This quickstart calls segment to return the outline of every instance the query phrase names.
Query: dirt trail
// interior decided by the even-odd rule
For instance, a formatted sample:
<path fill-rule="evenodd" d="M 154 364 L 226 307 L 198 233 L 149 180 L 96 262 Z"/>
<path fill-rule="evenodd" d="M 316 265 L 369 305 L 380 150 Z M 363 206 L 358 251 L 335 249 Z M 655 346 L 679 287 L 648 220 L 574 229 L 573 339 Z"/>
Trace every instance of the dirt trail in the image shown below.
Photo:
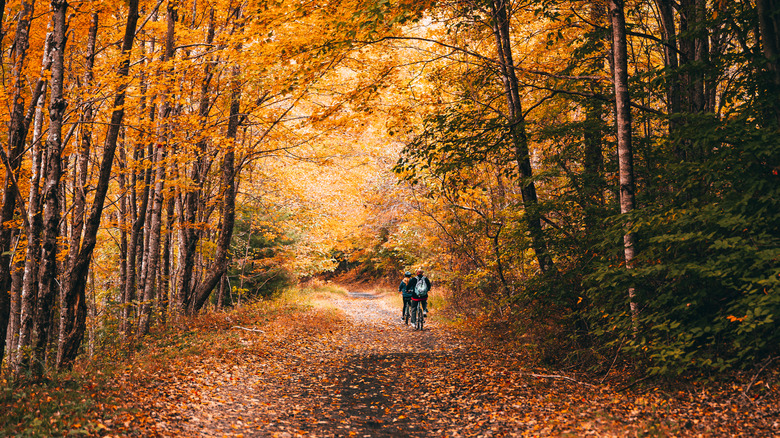
<path fill-rule="evenodd" d="M 309 311 L 294 320 L 280 320 L 258 332 L 247 331 L 243 339 L 248 351 L 192 366 L 192 381 L 177 383 L 188 388 L 177 412 L 160 412 L 153 429 L 158 436 L 251 437 L 306 437 L 551 436 L 773 436 L 780 428 L 769 419 L 762 427 L 745 432 L 732 426 L 745 413 L 731 406 L 700 412 L 696 418 L 687 418 L 663 397 L 618 394 L 606 387 L 597 387 L 528 370 L 521 356 L 484 345 L 475 336 L 465 337 L 437 323 L 434 309 L 422 333 L 400 323 L 400 311 L 391 301 L 371 294 L 353 293 L 346 297 L 331 296 L 325 305 L 338 309 Z"/>
<path fill-rule="evenodd" d="M 431 420 L 424 417 L 425 376 L 429 375 L 428 366 L 432 360 L 454 354 L 463 348 L 461 339 L 439 326 L 431 317 L 422 332 L 400 322 L 400 311 L 379 296 L 371 293 L 350 293 L 347 297 L 330 296 L 330 304 L 340 310 L 344 318 L 325 333 L 306 331 L 307 320 L 281 322 L 275 333 L 247 334 L 248 343 L 277 342 L 270 349 L 273 353 L 241 361 L 227 370 L 206 367 L 192 390 L 198 396 L 167 424 L 157 424 L 161 435 L 220 436 L 356 436 L 361 437 L 428 436 L 432 433 Z M 412 381 L 411 376 L 419 374 L 420 378 Z"/>

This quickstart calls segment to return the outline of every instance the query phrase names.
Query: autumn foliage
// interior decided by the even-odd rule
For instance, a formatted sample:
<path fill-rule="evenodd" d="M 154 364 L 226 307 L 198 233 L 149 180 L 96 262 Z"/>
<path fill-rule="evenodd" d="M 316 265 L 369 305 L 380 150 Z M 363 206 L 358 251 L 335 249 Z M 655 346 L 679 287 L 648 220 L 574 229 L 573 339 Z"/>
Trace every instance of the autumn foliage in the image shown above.
<path fill-rule="evenodd" d="M 277 297 L 301 279 L 322 278 L 395 283 L 404 270 L 424 267 L 454 318 L 490 319 L 516 337 L 532 337 L 541 362 L 604 374 L 616 366 L 644 376 L 710 375 L 765 366 L 776 357 L 780 343 L 780 169 L 780 7 L 775 2 L 682 0 L 421 1 L 99 0 L 10 0 L 0 2 L 0 35 L 3 205 L 0 220 L 0 368 L 10 376 L 39 378 L 86 363 L 113 346 L 143 344 L 150 333 L 185 324 L 207 307 L 224 308 Z"/>

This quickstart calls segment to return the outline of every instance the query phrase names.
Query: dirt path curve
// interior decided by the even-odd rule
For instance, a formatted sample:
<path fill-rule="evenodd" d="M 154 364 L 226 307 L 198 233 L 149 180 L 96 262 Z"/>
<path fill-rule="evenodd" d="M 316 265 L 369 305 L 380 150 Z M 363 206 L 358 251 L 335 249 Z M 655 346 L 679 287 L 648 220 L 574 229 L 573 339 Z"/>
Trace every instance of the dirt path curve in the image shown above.
<path fill-rule="evenodd" d="M 594 386 L 527 368 L 528 360 L 518 352 L 485 345 L 478 335 L 465 336 L 436 322 L 435 308 L 422 333 L 402 324 L 395 297 L 353 293 L 348 296 L 330 295 L 310 310 L 274 320 L 258 330 L 241 331 L 241 344 L 246 346 L 196 364 L 187 364 L 186 381 L 169 382 L 177 394 L 162 412 L 153 412 L 153 435 L 169 437 L 446 437 L 583 436 L 613 437 L 642 436 L 771 436 L 779 430 L 771 418 L 742 434 L 733 427 L 751 409 L 732 404 L 705 405 L 705 400 L 687 400 L 688 417 L 668 395 L 617 393 L 605 386 Z"/>

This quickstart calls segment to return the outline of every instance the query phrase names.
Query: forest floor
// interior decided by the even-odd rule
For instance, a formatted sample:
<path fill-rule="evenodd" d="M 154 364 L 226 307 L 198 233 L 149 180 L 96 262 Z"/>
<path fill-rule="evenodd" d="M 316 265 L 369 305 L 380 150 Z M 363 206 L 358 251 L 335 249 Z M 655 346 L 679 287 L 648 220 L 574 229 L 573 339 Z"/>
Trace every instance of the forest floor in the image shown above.
<path fill-rule="evenodd" d="M 0 380 L 0 436 L 201 437 L 472 437 L 556 436 L 639 437 L 649 436 L 756 437 L 780 436 L 780 371 L 776 365 L 712 380 L 635 382 L 615 369 L 606 376 L 538 368 L 533 346 L 501 341 L 481 323 L 450 322 L 437 306 L 431 309 L 424 331 L 416 331 L 400 322 L 400 298 L 392 293 L 350 292 L 333 287 L 298 290 L 271 301 L 261 301 L 228 312 L 206 311 L 193 320 L 169 323 L 138 344 L 104 346 L 92 360 L 66 375 L 31 385 Z"/>
<path fill-rule="evenodd" d="M 302 311 L 280 312 L 251 326 L 221 325 L 234 339 L 223 346 L 204 345 L 202 353 L 175 360 L 155 372 L 127 373 L 125 385 L 129 397 L 145 408 L 110 425 L 143 436 L 192 437 L 284 437 L 305 436 L 331 437 L 602 436 L 778 436 L 780 432 L 777 373 L 739 385 L 691 384 L 673 391 L 639 385 L 623 390 L 564 373 L 530 367 L 522 352 L 485 341 L 477 330 L 457 329 L 437 318 L 437 309 L 433 309 L 423 332 L 401 323 L 398 299 L 394 294 L 353 293 L 343 294 L 326 293 L 317 296 Z"/>

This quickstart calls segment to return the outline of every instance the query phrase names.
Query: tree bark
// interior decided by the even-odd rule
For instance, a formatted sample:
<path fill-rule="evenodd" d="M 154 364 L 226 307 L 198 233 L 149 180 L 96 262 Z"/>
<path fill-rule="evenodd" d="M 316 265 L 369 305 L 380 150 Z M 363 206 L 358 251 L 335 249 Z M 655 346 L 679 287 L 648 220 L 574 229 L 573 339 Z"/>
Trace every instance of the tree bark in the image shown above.
<path fill-rule="evenodd" d="M 124 304 L 125 292 L 127 288 L 129 271 L 128 254 L 129 250 L 128 233 L 128 223 L 133 223 L 131 218 L 128 222 L 128 217 L 130 206 L 129 196 L 128 192 L 132 189 L 128 187 L 127 168 L 128 170 L 124 136 L 123 134 L 120 141 L 118 165 L 119 171 L 117 176 L 120 192 L 118 218 L 118 222 L 120 230 L 119 259 L 120 266 L 119 287 L 120 302 Z M 125 328 L 124 323 L 124 306 L 119 312 L 120 332 L 124 333 Z"/>
<path fill-rule="evenodd" d="M 628 74 L 626 26 L 623 0 L 609 0 L 609 10 L 612 29 L 612 47 L 614 62 L 614 81 L 616 112 L 620 198 L 620 209 L 622 215 L 629 215 L 635 208 L 635 189 L 633 163 L 632 136 L 631 104 L 628 86 Z M 627 222 L 623 245 L 626 269 L 633 269 L 636 247 L 636 236 L 631 230 L 631 224 Z M 638 332 L 638 308 L 635 288 L 632 284 L 628 290 L 629 301 L 633 324 L 634 332 Z"/>
<path fill-rule="evenodd" d="M 51 85 L 49 109 L 49 117 L 50 121 L 46 143 L 47 154 L 46 165 L 46 174 L 42 196 L 44 203 L 44 212 L 43 216 L 44 234 L 42 241 L 41 266 L 41 273 L 39 285 L 39 298 L 34 325 L 35 340 L 34 347 L 35 361 L 32 365 L 33 373 L 38 375 L 42 374 L 45 366 L 46 350 L 52 328 L 52 310 L 59 288 L 57 266 L 58 239 L 60 235 L 60 181 L 62 174 L 61 162 L 62 146 L 62 130 L 65 110 L 67 105 L 63 95 L 64 81 L 64 52 L 67 40 L 67 30 L 66 15 L 68 4 L 66 0 L 52 0 L 51 4 L 53 21 L 53 40 L 51 54 Z"/>
<path fill-rule="evenodd" d="M 600 226 L 600 218 L 604 203 L 604 190 L 606 186 L 604 175 L 604 160 L 603 156 L 605 127 L 603 120 L 606 110 L 604 101 L 589 98 L 584 104 L 585 114 L 585 123 L 583 131 L 584 155 L 582 163 L 583 168 L 582 201 L 585 229 L 588 241 L 593 241 Z M 599 36 L 592 36 L 589 44 L 599 49 L 593 55 L 593 60 L 587 67 L 589 72 L 595 76 L 603 73 L 607 56 L 606 41 Z M 601 25 L 606 21 L 606 9 L 601 1 L 595 0 L 590 3 L 589 17 L 592 22 Z M 590 85 L 594 93 L 603 94 L 603 87 L 599 81 L 593 81 Z"/>
<path fill-rule="evenodd" d="M 673 116 L 681 112 L 681 90 L 680 86 L 677 35 L 674 16 L 673 0 L 656 0 L 656 4 L 659 12 L 659 19 L 663 35 L 664 47 L 663 45 L 665 63 L 669 72 L 667 76 L 667 101 L 668 113 Z M 669 122 L 669 130 L 671 135 L 675 134 L 678 122 L 672 117 Z"/>
<path fill-rule="evenodd" d="M 84 236 L 78 256 L 69 271 L 64 284 L 68 289 L 68 293 L 76 296 L 78 300 L 84 301 L 88 270 L 97 238 L 97 233 L 101 220 L 106 195 L 108 190 L 114 156 L 116 149 L 118 137 L 124 114 L 124 106 L 130 66 L 130 52 L 133 44 L 138 18 L 138 0 L 129 0 L 129 5 L 127 21 L 122 47 L 122 57 L 117 75 L 124 80 L 120 85 L 114 100 L 113 109 L 104 144 L 104 150 L 93 202 L 89 217 L 85 225 Z M 67 333 L 63 346 L 62 353 L 58 355 L 57 362 L 58 368 L 65 368 L 70 366 L 77 353 L 85 332 L 86 313 L 82 314 L 78 313 L 77 318 L 72 330 Z"/>
<path fill-rule="evenodd" d="M 173 229 L 175 222 L 174 213 L 175 215 L 175 206 L 174 191 L 170 188 L 167 193 L 169 193 L 166 210 L 166 229 L 162 252 L 161 284 L 162 284 L 159 301 L 160 303 L 160 315 L 162 324 L 166 323 L 171 301 L 171 286 L 172 250 L 173 246 L 172 243 Z"/>
<path fill-rule="evenodd" d="M 81 141 L 75 165 L 74 186 L 74 199 L 72 209 L 72 219 L 71 236 L 69 244 L 68 270 L 72 270 L 78 257 L 85 217 L 86 207 L 86 186 L 88 174 L 89 157 L 92 144 L 92 134 L 91 125 L 93 121 L 93 108 L 91 103 L 87 103 L 81 121 L 82 126 Z M 65 354 L 69 335 L 82 318 L 85 322 L 87 309 L 85 297 L 79 296 L 77 290 L 70 288 L 65 288 L 61 290 L 60 304 L 60 330 L 58 348 L 58 367 L 62 362 L 61 357 Z M 88 34 L 87 52 L 84 79 L 84 87 L 89 88 L 93 81 L 93 71 L 99 16 L 95 11 L 92 16 Z"/>
<path fill-rule="evenodd" d="M 222 222 L 215 257 L 213 262 L 207 271 L 204 279 L 193 292 L 193 299 L 190 309 L 191 314 L 199 311 L 206 302 L 213 290 L 227 270 L 229 258 L 229 252 L 235 220 L 236 183 L 235 146 L 239 126 L 242 119 L 240 112 L 241 86 L 239 77 L 241 72 L 239 66 L 234 66 L 232 73 L 229 115 L 226 136 L 228 140 L 222 163 L 221 194 L 222 204 Z M 240 8 L 235 11 L 236 18 L 240 18 Z"/>
<path fill-rule="evenodd" d="M 505 92 L 509 110 L 508 119 L 509 127 L 514 145 L 515 159 L 519 170 L 521 191 L 527 224 L 539 267 L 543 273 L 553 268 L 553 261 L 549 254 L 546 241 L 543 234 L 541 216 L 538 210 L 538 200 L 530 157 L 525 119 L 519 94 L 519 82 L 516 75 L 513 60 L 510 35 L 510 21 L 509 0 L 491 0 L 491 7 L 493 18 L 493 28 Z"/>
<path fill-rule="evenodd" d="M 25 103 L 23 95 L 25 84 L 23 71 L 27 57 L 27 50 L 29 46 L 29 36 L 30 22 L 34 10 L 32 1 L 22 1 L 13 47 L 15 56 L 12 75 L 13 81 L 13 100 L 11 109 L 8 138 L 8 153 L 3 147 L 2 154 L 2 164 L 5 168 L 5 179 L 2 208 L 0 210 L 0 364 L 5 354 L 7 329 L 10 315 L 10 278 L 12 257 L 11 244 L 16 230 L 5 224 L 13 219 L 18 199 L 18 187 L 15 179 L 21 163 L 27 131 L 29 124 L 25 125 L 24 111 Z M 37 99 L 32 101 L 31 106 L 35 106 Z"/>
<path fill-rule="evenodd" d="M 44 150 L 41 146 L 45 99 L 45 92 L 47 85 L 43 85 L 35 110 L 31 153 L 32 157 L 31 162 L 32 174 L 28 204 L 28 239 L 21 297 L 20 320 L 18 330 L 18 343 L 13 347 L 17 349 L 14 369 L 17 373 L 29 367 L 29 347 L 31 347 L 34 316 L 38 298 L 38 284 L 43 226 L 40 184 L 42 175 L 45 171 Z M 49 33 L 44 51 L 44 57 L 41 78 L 47 77 L 44 73 L 50 69 L 49 46 L 52 40 Z M 45 79 L 44 84 L 49 84 Z"/>
<path fill-rule="evenodd" d="M 122 300 L 122 312 L 120 330 L 123 337 L 129 337 L 132 331 L 132 321 L 133 317 L 132 304 L 135 299 L 138 280 L 139 253 L 138 249 L 141 243 L 143 228 L 146 218 L 147 207 L 149 198 L 149 186 L 147 182 L 148 170 L 137 172 L 133 171 L 129 191 L 129 207 L 131 215 L 132 226 L 128 243 L 127 258 L 126 282 L 124 288 Z M 143 159 L 144 149 L 142 145 L 136 144 L 133 161 L 137 163 Z M 137 189 L 139 183 L 144 184 L 139 207 L 137 200 Z"/>
<path fill-rule="evenodd" d="M 778 125 L 780 125 L 780 102 L 778 99 L 778 93 L 780 93 L 780 1 L 776 0 L 757 0 L 756 5 L 758 16 L 762 50 L 767 64 L 767 70 L 770 76 L 769 85 L 766 95 L 766 99 L 772 107 Z"/>
<path fill-rule="evenodd" d="M 155 297 L 160 282 L 157 275 L 160 258 L 160 252 L 165 183 L 166 163 L 169 125 L 168 120 L 171 110 L 171 95 L 173 91 L 168 87 L 162 101 L 158 117 L 159 128 L 156 151 L 156 173 L 152 207 L 150 213 L 149 243 L 146 257 L 145 278 L 138 331 L 136 335 L 140 338 L 144 336 L 149 332 L 152 310 L 152 301 Z M 162 59 L 163 63 L 169 62 L 173 58 L 175 27 L 177 16 L 178 2 L 174 0 L 169 0 L 167 10 L 167 28 L 164 52 Z M 166 69 L 160 76 L 161 82 L 167 82 L 172 73 L 172 69 Z"/>
<path fill-rule="evenodd" d="M 196 227 L 206 167 L 206 156 L 205 152 L 207 139 L 202 134 L 197 143 L 195 152 L 197 156 L 190 171 L 190 178 L 191 182 L 184 196 L 180 221 L 180 274 L 177 289 L 177 305 L 182 313 L 188 312 L 192 298 L 193 273 L 200 232 Z M 201 89 L 198 113 L 199 120 L 205 122 L 210 106 L 210 86 L 213 75 L 212 70 L 214 62 L 210 61 L 204 65 L 204 78 L 201 84 Z M 215 36 L 214 9 L 211 8 L 206 43 L 211 45 Z"/>

